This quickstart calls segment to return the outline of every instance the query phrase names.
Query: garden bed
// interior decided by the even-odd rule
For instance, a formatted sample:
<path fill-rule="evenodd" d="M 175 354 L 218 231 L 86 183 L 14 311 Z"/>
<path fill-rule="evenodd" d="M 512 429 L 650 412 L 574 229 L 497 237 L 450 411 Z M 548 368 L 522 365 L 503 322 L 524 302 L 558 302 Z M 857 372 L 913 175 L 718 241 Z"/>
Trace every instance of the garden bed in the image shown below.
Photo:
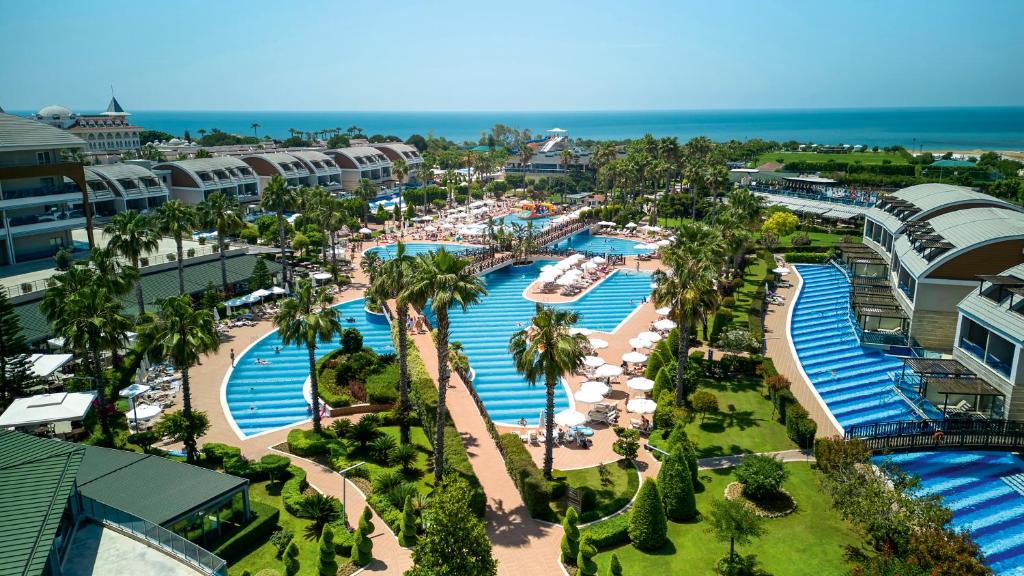
<path fill-rule="evenodd" d="M 783 489 L 758 501 L 747 498 L 743 493 L 743 484 L 739 482 L 732 482 L 724 489 L 724 498 L 731 500 L 737 500 L 742 502 L 752 510 L 757 515 L 764 518 L 779 518 L 795 512 L 797 508 L 797 503 L 789 493 Z"/>
<path fill-rule="evenodd" d="M 579 517 L 580 524 L 596 521 L 616 513 L 630 503 L 639 488 L 639 477 L 636 467 L 626 458 L 606 465 L 567 471 L 554 470 L 553 475 L 555 479 L 554 483 L 562 486 L 551 491 L 558 498 L 552 497 L 551 507 L 558 520 L 562 520 L 568 507 L 566 492 L 566 488 L 570 487 L 591 492 L 591 496 L 582 495 L 583 507 Z"/>

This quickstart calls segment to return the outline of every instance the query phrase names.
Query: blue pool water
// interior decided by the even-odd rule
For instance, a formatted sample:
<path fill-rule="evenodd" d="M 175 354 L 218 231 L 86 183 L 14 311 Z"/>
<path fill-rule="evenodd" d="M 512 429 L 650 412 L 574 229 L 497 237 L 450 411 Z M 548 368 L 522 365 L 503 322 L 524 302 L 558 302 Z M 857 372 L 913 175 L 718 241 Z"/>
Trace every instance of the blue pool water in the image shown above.
<path fill-rule="evenodd" d="M 529 266 L 507 267 L 484 276 L 489 293 L 481 304 L 471 307 L 467 313 L 454 309 L 451 314 L 451 340 L 462 342 L 476 375 L 475 386 L 490 416 L 496 423 L 515 424 L 522 418 L 536 424 L 545 405 L 545 387 L 541 384 L 531 388 L 517 372 L 507 348 L 511 334 L 521 329 L 516 322 L 528 323 L 535 311 L 535 303 L 523 298 L 523 292 L 536 278 L 541 266 L 550 262 L 538 262 Z M 650 294 L 650 274 L 619 270 L 575 302 L 558 305 L 574 309 L 581 314 L 580 326 L 604 332 L 612 331 L 637 307 L 641 299 Z M 568 407 L 569 399 L 563 388 L 556 393 L 556 411 Z"/>
<path fill-rule="evenodd" d="M 504 216 L 494 219 L 495 225 L 506 224 L 504 225 L 510 226 L 513 224 L 517 224 L 525 227 L 530 223 L 532 223 L 535 230 L 546 229 L 553 217 L 541 217 L 530 219 L 523 218 L 517 214 L 509 214 Z"/>
<path fill-rule="evenodd" d="M 906 472 L 917 475 L 921 480 L 921 488 L 927 493 L 941 495 L 945 504 L 954 512 L 953 527 L 970 531 L 984 554 L 986 563 L 1000 576 L 1024 575 L 1024 496 L 1001 479 L 1004 477 L 1024 473 L 1024 463 L 1015 454 L 1004 452 L 919 452 L 876 457 L 875 461 L 890 460 Z"/>
<path fill-rule="evenodd" d="M 555 249 L 566 249 L 571 248 L 576 251 L 585 251 L 629 256 L 649 253 L 653 250 L 634 248 L 641 242 L 620 238 L 596 236 L 587 231 L 583 231 L 555 244 Z"/>
<path fill-rule="evenodd" d="M 803 282 L 792 317 L 791 334 L 798 358 L 809 379 L 841 426 L 887 421 L 920 419 L 919 415 L 894 389 L 890 375 L 901 370 L 904 364 L 898 359 L 875 350 L 861 347 L 849 319 L 849 283 L 845 275 L 833 266 L 811 265 L 796 265 Z M 940 416 L 927 401 L 919 404 L 931 416 Z M 920 401 L 912 391 L 903 391 L 915 401 Z"/>
<path fill-rule="evenodd" d="M 425 253 L 431 252 L 443 247 L 449 252 L 458 253 L 474 250 L 481 247 L 457 244 L 422 242 L 410 242 L 405 244 L 407 255 L 414 256 Z M 394 257 L 396 250 L 396 244 L 388 244 L 390 245 L 376 246 L 368 249 L 366 252 L 375 252 L 379 253 L 382 259 L 386 260 Z"/>
<path fill-rule="evenodd" d="M 227 405 L 233 419 L 243 434 L 249 436 L 306 420 L 310 417 L 309 408 L 302 394 L 302 386 L 309 375 L 308 354 L 304 345 L 284 347 L 276 331 L 261 340 L 237 358 L 235 369 L 231 372 L 225 391 Z M 360 299 L 334 306 L 340 311 L 343 327 L 355 327 L 362 333 L 365 346 L 379 353 L 395 353 L 389 325 L 383 317 L 368 315 L 363 308 L 365 302 Z M 320 344 L 315 352 L 318 358 L 339 347 L 340 337 L 331 342 Z M 254 364 L 257 358 L 268 360 L 270 365 L 263 366 Z M 275 353 L 274 348 L 280 346 L 282 351 Z M 353 318 L 355 323 L 348 322 L 346 318 Z"/>

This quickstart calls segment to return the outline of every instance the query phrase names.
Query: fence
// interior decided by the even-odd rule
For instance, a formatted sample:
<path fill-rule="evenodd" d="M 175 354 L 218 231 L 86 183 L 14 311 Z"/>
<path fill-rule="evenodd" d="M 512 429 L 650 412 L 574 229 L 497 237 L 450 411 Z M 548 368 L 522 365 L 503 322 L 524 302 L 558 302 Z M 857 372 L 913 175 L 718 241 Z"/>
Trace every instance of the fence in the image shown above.
<path fill-rule="evenodd" d="M 963 419 L 945 419 L 940 420 L 898 421 L 851 426 L 846 428 L 846 437 L 860 439 L 873 451 L 952 448 L 1008 449 L 1013 450 L 1024 448 L 1024 422 L 1009 420 Z"/>
<path fill-rule="evenodd" d="M 88 517 L 106 526 L 130 536 L 141 539 L 155 547 L 204 573 L 210 575 L 227 576 L 226 562 L 210 552 L 159 525 L 79 494 L 79 498 L 83 513 Z"/>

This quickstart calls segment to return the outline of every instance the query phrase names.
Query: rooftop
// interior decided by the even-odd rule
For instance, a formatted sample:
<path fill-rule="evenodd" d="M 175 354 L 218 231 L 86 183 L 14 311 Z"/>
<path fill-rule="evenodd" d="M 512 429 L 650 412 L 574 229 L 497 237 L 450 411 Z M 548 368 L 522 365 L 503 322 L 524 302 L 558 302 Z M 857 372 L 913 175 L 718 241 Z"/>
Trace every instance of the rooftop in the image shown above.
<path fill-rule="evenodd" d="M 66 421 L 82 420 L 91 408 L 96 396 L 96 392 L 60 392 L 15 399 L 0 417 L 0 427 L 24 427 Z"/>
<path fill-rule="evenodd" d="M 897 191 L 882 199 L 877 207 L 869 209 L 866 215 L 873 220 L 882 224 L 891 232 L 896 232 L 905 222 L 926 219 L 933 211 L 963 204 L 976 204 L 980 203 L 1022 211 L 1021 207 L 966 187 L 939 183 L 927 183 L 908 187 Z M 891 205 L 899 208 L 900 215 L 881 209 L 885 205 Z"/>
<path fill-rule="evenodd" d="M 87 147 L 86 142 L 64 130 L 51 126 L 35 120 L 23 118 L 0 112 L 0 151 L 64 148 L 78 148 L 83 149 Z"/>
<path fill-rule="evenodd" d="M 980 293 L 990 287 L 992 283 L 985 281 L 980 290 L 972 290 L 958 305 L 958 309 L 965 314 L 1000 332 L 1005 337 L 1014 342 L 1024 343 L 1024 313 L 1016 310 L 1024 300 L 1024 296 L 1014 294 L 998 302 Z M 1000 276 L 1024 279 L 1024 264 L 1020 264 L 1003 272 Z"/>
<path fill-rule="evenodd" d="M 901 262 L 914 277 L 918 277 L 942 263 L 971 249 L 988 243 L 1019 238 L 1024 239 L 1024 214 L 1016 211 L 992 207 L 966 209 L 942 214 L 929 220 L 931 235 L 941 237 L 941 242 L 951 245 L 941 255 L 929 261 L 915 250 L 907 236 L 900 236 L 894 245 L 893 250 L 898 256 Z"/>

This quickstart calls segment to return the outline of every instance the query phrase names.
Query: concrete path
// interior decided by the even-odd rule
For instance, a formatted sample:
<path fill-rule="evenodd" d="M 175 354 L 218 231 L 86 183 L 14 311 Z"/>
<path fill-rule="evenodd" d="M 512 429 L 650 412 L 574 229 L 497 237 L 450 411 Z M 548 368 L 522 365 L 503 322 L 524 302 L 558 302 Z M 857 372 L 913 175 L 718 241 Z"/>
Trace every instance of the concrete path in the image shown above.
<path fill-rule="evenodd" d="M 736 466 L 745 458 L 754 454 L 743 454 L 737 455 L 704 458 L 698 460 L 699 468 L 708 470 L 717 469 L 728 468 Z M 773 456 L 784 462 L 811 462 L 815 461 L 812 451 L 808 449 L 803 449 L 799 450 L 790 450 L 762 453 L 758 455 L 768 455 Z"/>

